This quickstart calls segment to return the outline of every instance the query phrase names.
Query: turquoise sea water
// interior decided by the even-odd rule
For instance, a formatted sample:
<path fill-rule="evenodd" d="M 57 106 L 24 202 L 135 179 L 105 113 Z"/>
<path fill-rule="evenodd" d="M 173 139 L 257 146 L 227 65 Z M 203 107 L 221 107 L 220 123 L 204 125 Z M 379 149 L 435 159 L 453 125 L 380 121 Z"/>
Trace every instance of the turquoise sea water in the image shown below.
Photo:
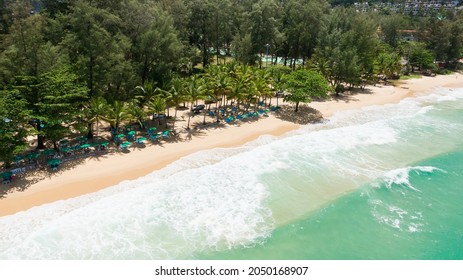
<path fill-rule="evenodd" d="M 204 151 L 184 158 L 161 170 L 139 179 L 125 182 L 97 193 L 34 208 L 18 214 L 0 218 L 0 259 L 463 259 L 463 90 L 435 89 L 434 94 L 418 98 L 404 100 L 399 104 L 369 107 L 361 110 L 338 113 L 325 123 L 307 126 L 282 138 L 265 137 L 239 148 Z"/>

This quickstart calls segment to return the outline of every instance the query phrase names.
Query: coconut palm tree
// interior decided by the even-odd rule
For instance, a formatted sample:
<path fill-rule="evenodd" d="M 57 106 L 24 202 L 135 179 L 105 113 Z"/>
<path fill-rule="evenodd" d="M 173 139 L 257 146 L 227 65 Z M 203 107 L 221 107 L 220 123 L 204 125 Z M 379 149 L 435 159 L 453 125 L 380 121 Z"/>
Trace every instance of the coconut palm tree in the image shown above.
<path fill-rule="evenodd" d="M 147 113 L 145 110 L 144 106 L 140 106 L 141 101 L 135 100 L 133 100 L 133 101 L 129 103 L 127 109 L 128 109 L 129 117 L 132 120 L 137 122 L 142 130 L 146 128 L 145 127 L 144 121 L 147 115 Z"/>
<path fill-rule="evenodd" d="M 271 88 L 270 89 L 271 81 L 271 75 L 269 71 L 260 69 L 257 69 L 254 76 L 253 82 L 256 92 L 258 100 L 261 97 L 265 106 L 267 98 L 271 98 L 273 94 Z"/>
<path fill-rule="evenodd" d="M 109 122 L 111 127 L 114 132 L 117 132 L 122 121 L 129 119 L 130 116 L 127 103 L 123 101 L 114 101 L 108 108 L 108 110 L 106 114 L 101 118 L 104 120 L 108 122 Z"/>
<path fill-rule="evenodd" d="M 104 118 L 108 111 L 108 105 L 106 101 L 103 97 L 100 96 L 91 98 L 84 108 L 84 115 L 88 123 L 88 134 L 87 138 L 93 138 L 93 123 L 96 122 L 96 137 L 98 137 L 99 126 L 99 122 Z"/>
<path fill-rule="evenodd" d="M 157 92 L 156 83 L 154 82 L 150 82 L 143 86 L 136 86 L 135 89 L 140 93 L 134 97 L 138 100 L 138 105 L 142 108 L 151 100 L 153 96 L 155 96 Z"/>
<path fill-rule="evenodd" d="M 166 99 L 159 95 L 158 96 L 154 96 L 147 104 L 149 114 L 153 114 L 153 118 L 154 118 L 154 114 L 160 115 L 160 114 L 164 113 L 167 108 L 167 104 Z M 157 121 L 158 121 L 157 125 L 159 128 L 160 124 L 160 120 L 158 117 Z"/>
<path fill-rule="evenodd" d="M 289 73 L 290 69 L 285 67 L 272 67 L 271 69 L 270 67 L 271 77 L 271 83 L 273 87 L 273 88 L 276 92 L 277 103 L 276 105 L 278 108 L 279 104 L 278 105 L 279 98 L 279 93 L 283 91 L 284 87 L 284 85 L 285 73 Z"/>
<path fill-rule="evenodd" d="M 185 86 L 185 95 L 189 100 L 190 102 L 196 106 L 197 104 L 198 99 L 204 99 L 204 94 L 205 90 L 204 81 L 200 79 L 198 75 L 194 75 L 192 76 L 191 76 L 185 80 L 186 85 Z M 192 114 L 191 110 L 189 110 L 188 113 L 188 119 L 187 130 L 191 129 L 190 128 L 190 122 Z"/>
<path fill-rule="evenodd" d="M 169 86 L 169 90 L 165 90 L 159 89 L 159 91 L 167 96 L 167 100 L 168 104 L 169 105 L 174 107 L 174 118 L 173 123 L 172 130 L 175 134 L 175 124 L 177 116 L 178 106 L 184 101 L 185 97 L 185 84 L 183 80 L 179 78 L 173 78 L 170 83 Z"/>

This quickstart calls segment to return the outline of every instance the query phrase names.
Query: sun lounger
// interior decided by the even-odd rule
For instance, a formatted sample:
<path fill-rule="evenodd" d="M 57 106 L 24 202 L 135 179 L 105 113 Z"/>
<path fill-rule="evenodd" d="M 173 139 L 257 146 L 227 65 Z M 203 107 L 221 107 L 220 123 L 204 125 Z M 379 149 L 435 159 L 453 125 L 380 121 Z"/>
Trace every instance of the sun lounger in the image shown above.
<path fill-rule="evenodd" d="M 164 138 L 169 138 L 170 136 L 170 130 L 166 130 L 162 132 L 161 136 Z"/>

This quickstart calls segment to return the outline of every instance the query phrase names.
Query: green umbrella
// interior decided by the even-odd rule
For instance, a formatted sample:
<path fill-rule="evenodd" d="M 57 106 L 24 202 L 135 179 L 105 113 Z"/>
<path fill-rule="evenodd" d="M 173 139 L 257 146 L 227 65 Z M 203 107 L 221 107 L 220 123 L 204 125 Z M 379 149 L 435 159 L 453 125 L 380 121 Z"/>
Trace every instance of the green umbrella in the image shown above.
<path fill-rule="evenodd" d="M 84 144 L 79 147 L 82 149 L 89 148 L 90 146 L 90 144 Z"/>
<path fill-rule="evenodd" d="M 44 155 L 51 155 L 55 153 L 55 150 L 53 149 L 45 149 L 47 150 L 43 150 L 41 154 Z"/>
<path fill-rule="evenodd" d="M 87 137 L 83 136 L 79 136 L 81 137 L 77 137 L 76 140 L 80 142 L 81 141 L 87 141 L 88 140 Z"/>
<path fill-rule="evenodd" d="M 143 142 L 147 140 L 148 139 L 144 137 L 141 137 L 137 138 L 136 142 L 139 143 Z"/>
<path fill-rule="evenodd" d="M 31 153 L 33 154 L 28 154 L 26 157 L 26 158 L 31 159 L 36 159 L 39 155 L 36 153 Z"/>
<path fill-rule="evenodd" d="M 62 145 L 65 145 L 69 143 L 69 140 L 65 139 L 62 140 L 61 139 L 59 143 Z"/>
<path fill-rule="evenodd" d="M 148 129 L 148 133 L 150 133 L 155 131 L 158 129 L 156 127 L 152 127 Z"/>
<path fill-rule="evenodd" d="M 132 136 L 136 134 L 136 132 L 135 131 L 132 131 L 128 132 L 128 135 L 132 135 Z"/>
<path fill-rule="evenodd" d="M 126 137 L 125 136 L 124 134 L 119 134 L 115 137 L 120 138 Z"/>
<path fill-rule="evenodd" d="M 8 172 L 1 173 L 0 176 L 1 177 L 4 179 L 6 179 L 12 177 L 13 173 L 10 171 L 6 171 Z"/>
<path fill-rule="evenodd" d="M 60 149 L 61 151 L 66 153 L 70 151 L 70 148 L 68 147 L 64 147 Z"/>
<path fill-rule="evenodd" d="M 103 142 L 101 142 L 100 145 L 103 146 L 108 146 L 109 144 L 109 142 L 107 141 Z"/>
<path fill-rule="evenodd" d="M 24 156 L 23 156 L 18 155 L 14 157 L 14 161 L 16 161 L 17 162 L 22 160 L 23 158 L 24 160 Z"/>
<path fill-rule="evenodd" d="M 61 164 L 61 160 L 59 159 L 50 159 L 48 162 L 49 165 L 57 165 Z"/>
<path fill-rule="evenodd" d="M 132 143 L 131 142 L 126 141 L 121 144 L 122 145 L 128 146 Z"/>

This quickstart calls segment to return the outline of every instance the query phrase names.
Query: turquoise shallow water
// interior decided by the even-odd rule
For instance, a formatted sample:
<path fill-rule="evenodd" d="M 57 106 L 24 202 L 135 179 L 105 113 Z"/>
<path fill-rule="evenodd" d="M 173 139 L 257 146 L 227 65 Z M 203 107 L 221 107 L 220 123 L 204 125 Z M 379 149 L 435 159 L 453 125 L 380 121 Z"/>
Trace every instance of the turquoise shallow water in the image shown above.
<path fill-rule="evenodd" d="M 395 170 L 386 177 L 365 185 L 358 190 L 340 198 L 303 219 L 276 229 L 268 239 L 261 245 L 229 251 L 201 256 L 202 258 L 225 259 L 459 259 L 463 259 L 463 217 L 462 213 L 463 189 L 463 150 L 440 155 L 418 163 L 412 167 Z"/>
<path fill-rule="evenodd" d="M 462 259 L 463 199 L 463 90 L 435 89 L 432 95 L 405 100 L 398 104 L 371 107 L 360 110 L 338 113 L 325 123 L 307 126 L 282 138 L 264 137 L 240 148 L 203 151 L 184 158 L 163 169 L 133 181 L 127 181 L 97 193 L 38 207 L 10 216 L 0 218 L 0 259 Z"/>

